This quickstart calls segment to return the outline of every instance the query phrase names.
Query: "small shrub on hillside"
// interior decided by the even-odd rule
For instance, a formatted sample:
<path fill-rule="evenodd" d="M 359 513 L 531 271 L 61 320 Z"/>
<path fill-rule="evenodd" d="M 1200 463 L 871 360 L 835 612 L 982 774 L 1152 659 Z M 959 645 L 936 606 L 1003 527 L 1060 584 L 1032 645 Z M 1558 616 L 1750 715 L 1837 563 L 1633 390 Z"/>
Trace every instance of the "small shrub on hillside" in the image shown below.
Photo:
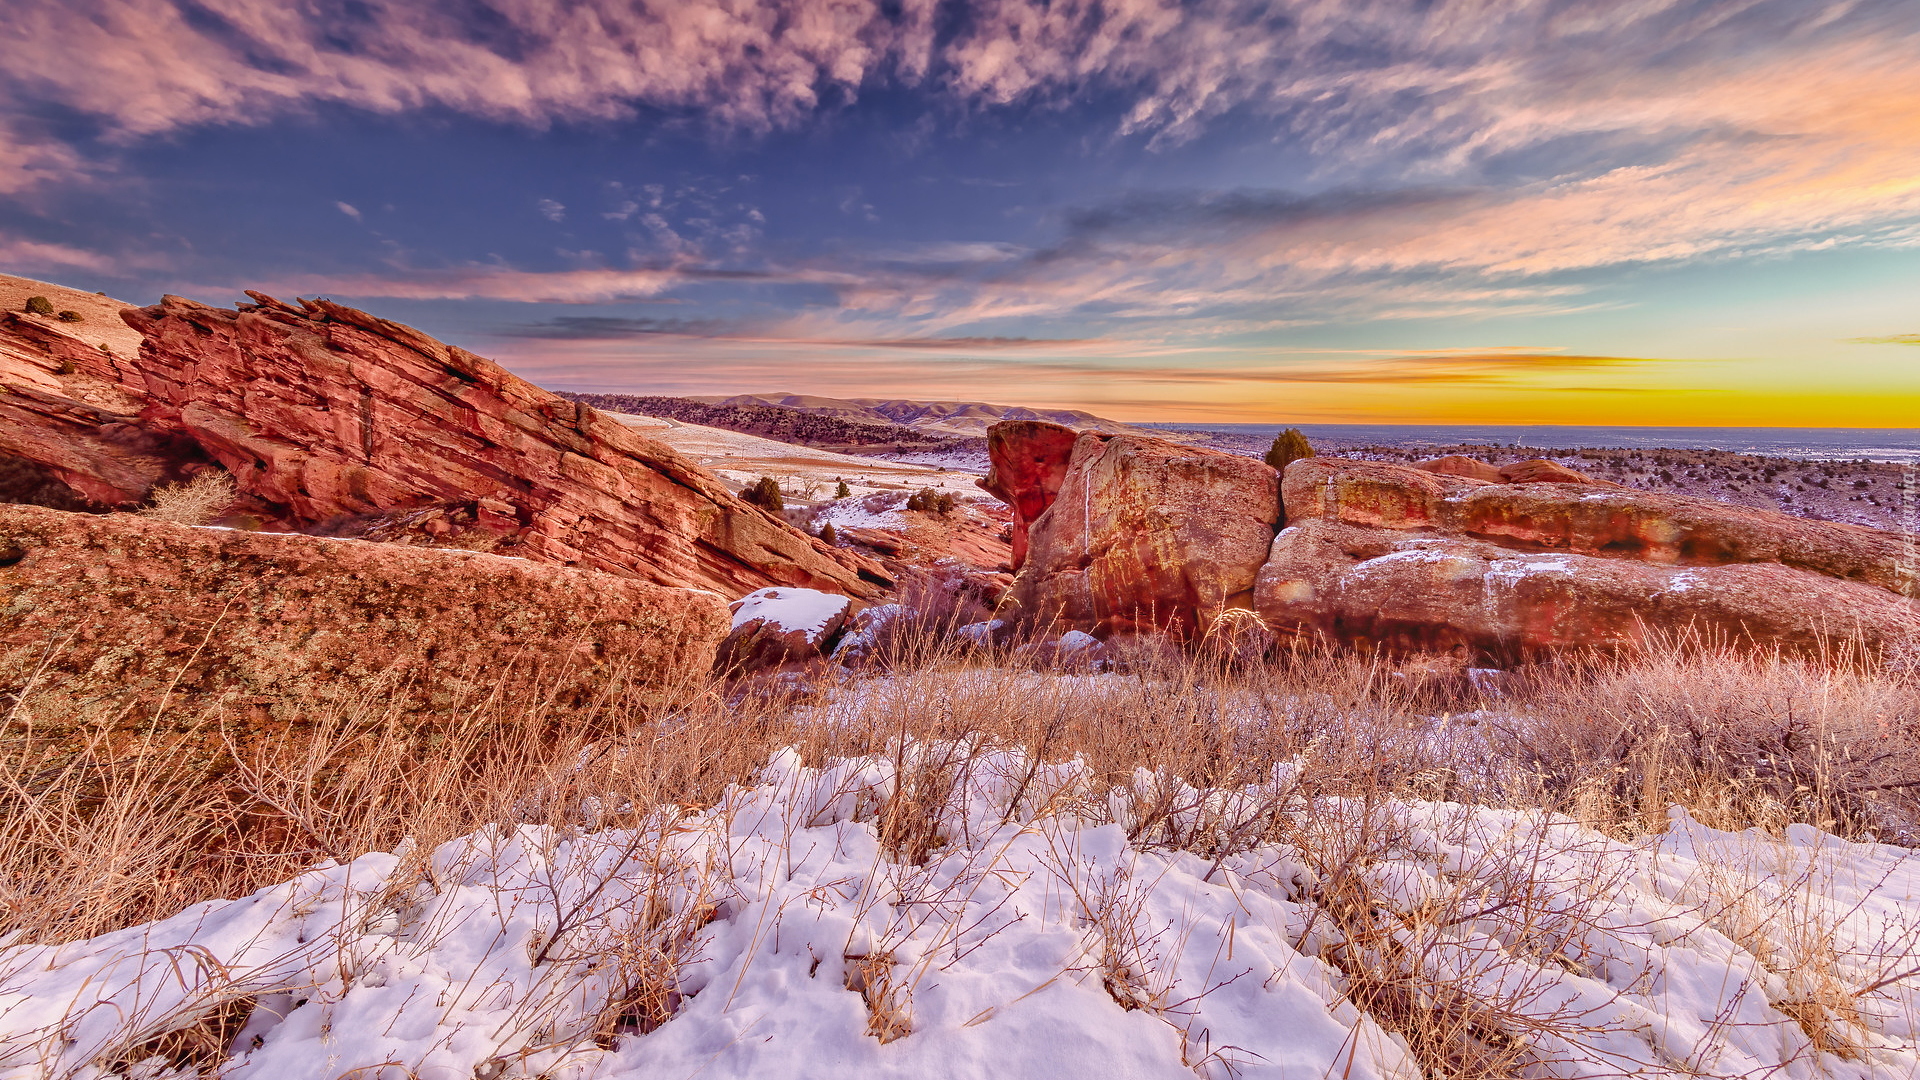
<path fill-rule="evenodd" d="M 149 505 L 138 512 L 143 516 L 185 525 L 203 525 L 223 515 L 235 500 L 236 488 L 233 478 L 225 472 L 211 470 L 201 473 L 184 483 L 157 486 L 149 495 Z"/>
<path fill-rule="evenodd" d="M 851 497 L 851 491 L 849 485 L 842 479 L 837 478 L 837 486 L 835 492 L 834 498 L 839 499 L 843 499 Z"/>
<path fill-rule="evenodd" d="M 32 296 L 25 302 L 24 310 L 29 313 L 46 316 L 54 314 L 54 309 L 50 300 L 43 296 Z"/>
<path fill-rule="evenodd" d="M 955 496 L 950 493 L 937 491 L 931 488 L 925 488 L 909 497 L 906 504 L 908 510 L 944 515 L 950 514 L 954 510 L 956 503 Z"/>
<path fill-rule="evenodd" d="M 1303 433 L 1296 428 L 1287 428 L 1276 436 L 1272 445 L 1264 457 L 1264 462 L 1282 473 L 1292 461 L 1315 456 L 1313 449 Z"/>
<path fill-rule="evenodd" d="M 56 316 L 60 322 L 75 323 L 84 321 L 83 317 L 79 312 L 71 310 L 60 310 Z"/>
<path fill-rule="evenodd" d="M 776 513 L 784 511 L 785 507 L 784 500 L 778 482 L 767 476 L 763 476 L 742 491 L 741 498 L 748 503 Z"/>
<path fill-rule="evenodd" d="M 836 545 L 838 540 L 837 531 L 831 522 L 823 524 L 818 535 L 822 541 L 830 546 Z"/>

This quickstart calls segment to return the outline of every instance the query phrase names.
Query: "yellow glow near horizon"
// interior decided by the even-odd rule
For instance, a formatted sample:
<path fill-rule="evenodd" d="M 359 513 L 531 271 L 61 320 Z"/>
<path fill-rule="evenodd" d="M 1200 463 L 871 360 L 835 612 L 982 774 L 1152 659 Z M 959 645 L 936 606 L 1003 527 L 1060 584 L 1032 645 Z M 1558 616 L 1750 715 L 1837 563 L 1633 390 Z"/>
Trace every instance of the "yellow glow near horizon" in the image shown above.
<path fill-rule="evenodd" d="M 1034 407 L 1080 409 L 1114 419 L 1148 422 L 1569 425 L 1575 426 L 1920 428 L 1920 350 L 1893 342 L 1864 346 L 1836 342 L 1820 359 L 1670 359 L 1577 354 L 1521 348 L 1450 349 L 1398 355 L 1377 353 L 1101 355 L 1092 349 L 1043 355 L 945 356 L 817 343 L 682 339 L 636 346 L 546 346 L 501 359 L 537 383 L 563 388 L 677 395 L 796 393 L 827 397 L 978 401 Z"/>

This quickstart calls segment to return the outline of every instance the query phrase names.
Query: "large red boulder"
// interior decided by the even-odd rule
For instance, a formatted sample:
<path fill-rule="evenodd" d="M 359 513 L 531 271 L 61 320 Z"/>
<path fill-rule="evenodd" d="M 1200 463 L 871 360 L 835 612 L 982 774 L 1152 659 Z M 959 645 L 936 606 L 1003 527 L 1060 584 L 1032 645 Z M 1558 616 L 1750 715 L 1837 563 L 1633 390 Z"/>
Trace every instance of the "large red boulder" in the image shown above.
<path fill-rule="evenodd" d="M 871 598 L 891 582 L 877 564 L 851 552 L 833 549 L 732 494 L 718 479 L 668 447 L 513 376 L 492 362 L 397 324 L 324 300 L 292 305 L 253 293 L 255 303 L 227 311 L 175 297 L 121 315 L 144 339 L 137 357 L 93 348 L 17 318 L 0 327 L 0 354 L 16 361 L 0 374 L 0 452 L 48 471 L 85 498 L 107 506 L 136 506 L 154 485 L 217 466 L 231 473 L 253 522 L 274 531 L 382 533 L 406 526 L 473 532 L 515 556 L 736 596 L 768 585 L 795 585 Z"/>
<path fill-rule="evenodd" d="M 976 483 L 1011 508 L 1013 516 L 1011 534 L 1012 566 L 1016 571 L 1026 562 L 1031 526 L 1051 505 L 1060 492 L 1078 434 L 1073 428 L 1042 421 L 1005 421 L 993 425 L 987 431 L 990 472 Z"/>
<path fill-rule="evenodd" d="M 1811 649 L 1853 638 L 1882 651 L 1906 649 L 1920 641 L 1920 609 L 1902 593 L 1913 586 L 1903 574 L 1901 537 L 1856 526 L 1817 522 L 1699 498 L 1569 484 L 1494 485 L 1388 464 L 1316 458 L 1290 464 L 1282 486 L 1289 526 L 1276 537 L 1256 588 L 1256 609 L 1273 626 L 1345 642 L 1402 651 L 1444 650 L 1508 660 L 1575 647 L 1627 648 L 1661 635 L 1692 632 L 1762 644 Z"/>
<path fill-rule="evenodd" d="M 1062 459 L 1055 425 L 1009 424 L 992 428 L 1005 459 L 1021 463 L 1021 475 L 1043 490 L 1057 474 L 1061 480 L 1045 511 L 1032 521 L 1026 558 L 1007 595 L 1007 614 L 1054 628 L 1090 631 L 1100 637 L 1158 629 L 1187 634 L 1204 631 L 1224 610 L 1251 607 L 1255 575 L 1267 555 L 1280 513 L 1275 471 L 1257 460 L 1154 438 L 1081 432 Z M 1031 492 L 1014 487 L 1016 498 Z M 1010 484 L 1005 471 L 997 482 Z"/>

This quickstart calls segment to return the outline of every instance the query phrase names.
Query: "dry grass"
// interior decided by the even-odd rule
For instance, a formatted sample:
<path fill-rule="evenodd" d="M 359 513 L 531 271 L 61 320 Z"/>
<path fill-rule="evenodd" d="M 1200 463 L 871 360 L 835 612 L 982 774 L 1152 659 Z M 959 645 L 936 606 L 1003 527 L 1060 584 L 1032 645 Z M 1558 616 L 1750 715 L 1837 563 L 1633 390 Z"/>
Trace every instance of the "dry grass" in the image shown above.
<path fill-rule="evenodd" d="M 1662 829 L 1675 803 L 1714 828 L 1778 831 L 1796 823 L 1913 846 L 1920 833 L 1920 683 L 1864 663 L 1747 655 L 1695 645 L 1641 658 L 1533 669 L 1490 689 L 1455 671 L 1397 668 L 1377 659 L 1302 650 L 1268 658 L 1249 628 L 1226 629 L 1196 653 L 1140 649 L 1125 673 L 1094 678 L 1040 674 L 1013 664 L 1010 651 L 954 647 L 946 630 L 973 614 L 965 601 L 901 621 L 877 650 L 873 675 L 839 688 L 731 687 L 695 679 L 643 705 L 610 693 L 586 718 L 540 699 L 536 688 L 503 687 L 470 703 L 427 752 L 397 723 L 404 704 L 387 692 L 321 705 L 293 739 L 226 745 L 213 759 L 166 733 L 220 728 L 230 718 L 180 705 L 135 746 L 105 738 L 56 753 L 10 733 L 0 745 L 0 944 L 72 941 L 285 880 L 319 860 L 404 850 L 405 883 L 430 879 L 427 852 L 488 825 L 546 825 L 568 833 L 622 826 L 635 838 L 616 864 L 643 864 L 659 910 L 618 933 L 584 900 L 541 941 L 536 961 L 562 973 L 592 969 L 606 1000 L 585 1034 L 601 1044 L 666 1023 L 679 1005 L 675 976 L 727 899 L 720 871 L 675 862 L 667 842 L 677 809 L 705 808 L 787 746 L 811 765 L 863 754 L 892 758 L 897 780 L 884 802 L 859 808 L 905 877 L 956 838 L 953 806 L 992 747 L 1028 750 L 1007 814 L 1028 821 L 1069 813 L 1121 823 L 1138 849 L 1190 851 L 1214 867 L 1261 845 L 1288 844 L 1312 871 L 1298 898 L 1318 912 L 1298 946 L 1340 972 L 1348 1000 L 1405 1043 L 1431 1077 L 1521 1076 L 1550 1062 L 1553 1019 L 1529 1010 L 1525 984 L 1492 998 L 1475 989 L 1454 928 L 1470 924 L 1517 953 L 1559 965 L 1587 910 L 1560 895 L 1604 896 L 1607 882 L 1554 869 L 1580 853 L 1498 846 L 1450 892 L 1411 908 L 1384 892 L 1376 870 L 1412 849 L 1392 806 L 1409 798 L 1555 811 L 1622 839 Z M 1823 1051 L 1849 1054 L 1864 991 L 1839 977 L 1836 946 L 1811 897 L 1796 919 L 1752 918 L 1752 890 L 1730 881 L 1701 884 L 1700 907 L 1729 938 L 1756 942 L 1791 977 L 1787 1007 Z M 1190 1037 L 1158 959 L 1168 943 L 1140 921 L 1132 883 L 1109 880 L 1075 887 L 1090 936 L 1089 961 L 1117 1005 L 1158 1015 Z M 235 991 L 194 1014 L 129 1023 L 124 1062 L 150 1057 L 209 1070 L 251 1001 Z M 911 1034 L 913 989 L 927 969 L 896 964 L 885 941 L 845 956 L 847 986 L 867 1002 L 870 1034 L 884 1042 Z M 1091 788 L 1050 787 L 1038 764 L 1074 757 L 1090 769 Z M 1231 1049 L 1194 1046 L 1192 1063 L 1232 1062 Z M 394 886 L 388 904 L 403 909 L 408 887 Z M 1508 900 L 1486 911 L 1491 887 Z"/>

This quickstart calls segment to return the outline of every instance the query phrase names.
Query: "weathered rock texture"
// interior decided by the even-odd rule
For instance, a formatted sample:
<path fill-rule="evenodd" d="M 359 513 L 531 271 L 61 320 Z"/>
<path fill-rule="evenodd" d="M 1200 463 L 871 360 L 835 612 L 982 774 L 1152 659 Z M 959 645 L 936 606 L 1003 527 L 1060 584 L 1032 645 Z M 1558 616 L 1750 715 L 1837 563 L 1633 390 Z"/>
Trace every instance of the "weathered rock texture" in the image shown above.
<path fill-rule="evenodd" d="M 1276 537 L 1256 589 L 1256 609 L 1272 625 L 1353 643 L 1399 650 L 1453 651 L 1509 660 L 1568 647 L 1628 648 L 1654 635 L 1689 630 L 1764 643 L 1810 648 L 1855 637 L 1875 648 L 1902 648 L 1920 636 L 1920 610 L 1901 594 L 1914 588 L 1900 536 L 1855 526 L 1810 521 L 1699 498 L 1558 483 L 1490 484 L 1402 466 L 1316 457 L 1289 465 L 1282 485 L 1289 526 Z"/>
<path fill-rule="evenodd" d="M 1005 421 L 988 428 L 989 474 L 976 483 L 1011 508 L 1013 515 L 1010 541 L 1012 549 L 1011 566 L 1018 571 L 1026 562 L 1032 525 L 1052 504 L 1064 483 L 1078 433 L 1071 427 L 1040 421 Z"/>
<path fill-rule="evenodd" d="M 993 428 L 995 483 L 1012 494 L 1017 515 L 1027 513 L 1051 487 L 1043 512 L 1031 519 L 1026 558 L 1007 595 L 1008 614 L 1059 628 L 1089 630 L 1100 636 L 1162 628 L 1188 634 L 1203 630 L 1225 609 L 1251 607 L 1254 579 L 1271 543 L 1280 513 L 1275 471 L 1252 459 L 1153 438 L 1080 433 L 1063 456 L 1060 429 L 1053 425 L 1005 424 Z"/>
<path fill-rule="evenodd" d="M 721 482 L 670 448 L 513 376 L 491 362 L 405 327 L 324 300 L 289 305 L 254 293 L 255 304 L 227 311 L 175 297 L 121 316 L 145 337 L 137 358 L 89 346 L 21 316 L 0 324 L 0 353 L 11 365 L 0 373 L 0 453 L 45 469 L 87 500 L 107 507 L 138 505 L 155 485 L 215 467 L 231 472 L 254 524 L 305 532 L 418 531 L 429 538 L 464 529 L 505 543 L 514 555 L 671 585 L 706 587 L 734 596 L 772 584 L 803 585 L 863 596 L 877 595 L 889 580 L 871 560 L 829 547 L 731 494 Z"/>
<path fill-rule="evenodd" d="M 501 689 L 573 708 L 617 687 L 644 695 L 707 670 L 730 623 L 726 603 L 710 592 L 663 587 L 623 577 L 482 554 L 336 539 L 186 527 L 123 514 L 79 514 L 28 506 L 0 506 L 0 690 L 19 696 L 15 731 L 56 738 L 87 730 L 145 730 L 164 701 L 163 722 L 180 723 L 209 712 L 252 726 L 312 718 L 317 708 L 371 694 L 377 712 L 392 701 L 411 712 L 459 711 Z"/>

